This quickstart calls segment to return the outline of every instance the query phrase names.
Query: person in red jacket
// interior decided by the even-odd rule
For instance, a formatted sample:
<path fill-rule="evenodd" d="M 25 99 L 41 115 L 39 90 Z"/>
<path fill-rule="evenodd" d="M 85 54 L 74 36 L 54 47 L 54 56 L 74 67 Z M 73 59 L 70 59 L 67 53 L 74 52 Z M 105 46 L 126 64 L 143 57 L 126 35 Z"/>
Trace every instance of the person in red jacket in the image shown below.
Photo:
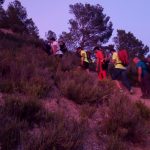
<path fill-rule="evenodd" d="M 95 47 L 94 50 L 94 52 L 96 56 L 96 71 L 98 72 L 98 76 L 99 80 L 107 79 L 106 78 L 106 69 L 102 66 L 104 66 L 104 59 L 105 61 L 104 55 L 102 51 L 99 47 Z"/>

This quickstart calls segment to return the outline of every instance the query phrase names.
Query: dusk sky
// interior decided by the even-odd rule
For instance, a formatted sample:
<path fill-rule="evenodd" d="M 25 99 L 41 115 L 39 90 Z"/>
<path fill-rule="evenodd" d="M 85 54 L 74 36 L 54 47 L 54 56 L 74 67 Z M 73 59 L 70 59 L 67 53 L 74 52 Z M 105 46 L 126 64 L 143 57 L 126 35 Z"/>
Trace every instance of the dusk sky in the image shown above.
<path fill-rule="evenodd" d="M 62 33 L 62 31 L 68 31 L 69 24 L 68 23 L 69 19 L 73 18 L 73 15 L 69 14 L 69 6 L 70 4 L 74 4 L 78 2 L 82 3 L 99 4 L 104 8 L 104 12 L 108 17 L 109 15 L 113 24 L 114 31 L 113 35 L 115 35 L 116 31 L 116 29 L 123 29 L 127 31 L 131 31 L 138 39 L 142 40 L 144 44 L 150 46 L 150 0 L 79 0 L 81 1 L 75 0 L 21 0 L 22 5 L 26 8 L 29 17 L 33 19 L 39 30 L 41 38 L 45 38 L 45 34 L 48 30 L 52 30 L 53 31 L 58 35 Z M 7 5 L 7 4 L 13 0 L 5 0 L 5 9 Z"/>

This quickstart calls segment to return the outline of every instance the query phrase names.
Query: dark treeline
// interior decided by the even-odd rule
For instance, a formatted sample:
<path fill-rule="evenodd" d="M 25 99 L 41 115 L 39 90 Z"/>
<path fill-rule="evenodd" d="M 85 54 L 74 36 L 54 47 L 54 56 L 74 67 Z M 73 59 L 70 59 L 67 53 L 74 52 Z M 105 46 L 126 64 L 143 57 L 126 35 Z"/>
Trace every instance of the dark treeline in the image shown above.
<path fill-rule="evenodd" d="M 23 34 L 27 34 L 27 35 L 35 38 L 39 38 L 39 33 L 38 29 L 32 19 L 33 18 L 28 18 L 27 12 L 25 8 L 22 6 L 20 1 L 16 0 L 13 2 L 9 3 L 8 7 L 5 11 L 2 6 L 2 5 L 4 2 L 4 0 L 1 0 L 0 5 L 0 28 L 7 29 L 9 29 L 16 33 L 23 35 Z"/>
<path fill-rule="evenodd" d="M 113 24 L 110 19 L 110 17 L 103 13 L 104 9 L 100 4 L 94 5 L 77 3 L 73 5 L 70 5 L 70 11 L 69 11 L 73 16 L 74 17 L 69 20 L 69 32 L 67 32 L 63 31 L 58 38 L 58 39 L 62 39 L 66 44 L 67 48 L 71 51 L 75 50 L 78 46 L 80 46 L 87 50 L 91 50 L 96 46 L 101 46 L 105 44 L 106 45 L 111 37 L 113 32 Z M 23 7 L 20 1 L 16 0 L 10 3 L 9 4 L 7 9 L 5 10 L 3 7 L 4 0 L 0 0 L 0 28 L 9 30 L 8 29 L 16 33 L 23 35 L 27 35 L 28 37 L 32 37 L 38 39 L 39 37 L 39 31 L 37 27 L 33 21 L 32 18 L 28 18 L 27 12 L 25 8 L 26 7 Z M 149 48 L 148 46 L 143 44 L 142 41 L 136 38 L 133 33 L 129 32 L 127 32 L 124 30 L 117 30 L 117 35 L 113 39 L 114 43 L 113 45 L 117 50 L 122 49 L 126 49 L 128 52 L 130 57 L 132 58 L 135 56 L 141 56 L 145 55 L 149 52 Z M 46 39 L 49 41 L 50 38 L 54 37 L 55 39 L 57 38 L 56 33 L 51 30 L 49 30 L 46 34 Z"/>

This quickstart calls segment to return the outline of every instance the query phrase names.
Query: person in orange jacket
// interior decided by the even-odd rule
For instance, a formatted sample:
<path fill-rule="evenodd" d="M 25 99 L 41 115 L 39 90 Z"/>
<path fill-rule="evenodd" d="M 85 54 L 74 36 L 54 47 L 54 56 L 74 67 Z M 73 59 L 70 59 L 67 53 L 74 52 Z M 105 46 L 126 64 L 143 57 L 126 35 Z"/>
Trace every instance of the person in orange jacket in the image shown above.
<path fill-rule="evenodd" d="M 96 71 L 98 72 L 98 76 L 99 80 L 107 79 L 106 78 L 106 69 L 103 67 L 105 64 L 104 65 L 105 61 L 104 55 L 102 51 L 99 47 L 95 47 L 94 50 L 94 52 L 96 56 Z"/>

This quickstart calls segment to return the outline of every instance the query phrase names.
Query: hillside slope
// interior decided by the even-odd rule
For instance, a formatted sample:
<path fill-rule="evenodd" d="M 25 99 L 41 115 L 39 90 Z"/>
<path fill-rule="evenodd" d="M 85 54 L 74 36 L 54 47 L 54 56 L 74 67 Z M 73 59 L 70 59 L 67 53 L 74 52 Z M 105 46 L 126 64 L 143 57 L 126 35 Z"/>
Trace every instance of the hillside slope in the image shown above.
<path fill-rule="evenodd" d="M 118 93 L 113 82 L 109 79 L 104 81 L 98 81 L 95 73 L 87 74 L 85 71 L 78 69 L 79 58 L 73 53 L 66 54 L 62 59 L 47 55 L 41 48 L 26 42 L 22 39 L 21 43 L 18 39 L 13 40 L 7 36 L 0 41 L 0 123 L 0 149 L 5 150 L 15 149 L 30 150 L 44 150 L 48 149 L 63 150 L 135 150 L 139 149 L 146 150 L 150 149 L 149 141 L 150 131 L 150 116 L 149 101 L 139 100 L 139 93 L 132 96 Z"/>

